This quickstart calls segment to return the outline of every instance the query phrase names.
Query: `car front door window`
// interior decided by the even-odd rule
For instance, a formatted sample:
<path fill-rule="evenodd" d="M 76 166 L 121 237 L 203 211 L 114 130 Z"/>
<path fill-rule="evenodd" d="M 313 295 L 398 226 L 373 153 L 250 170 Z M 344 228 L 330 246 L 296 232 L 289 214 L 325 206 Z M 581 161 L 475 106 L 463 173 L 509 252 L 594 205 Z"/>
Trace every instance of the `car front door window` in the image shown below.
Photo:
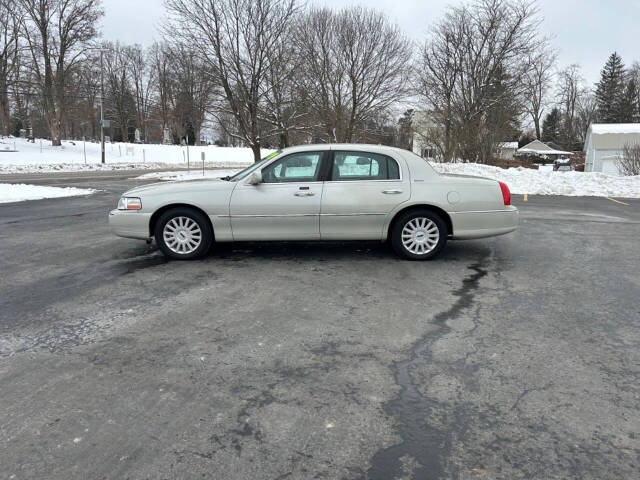
<path fill-rule="evenodd" d="M 322 156 L 322 152 L 303 152 L 289 155 L 278 160 L 266 167 L 262 171 L 263 183 L 277 183 L 292 182 L 301 183 L 318 181 L 321 161 Z"/>

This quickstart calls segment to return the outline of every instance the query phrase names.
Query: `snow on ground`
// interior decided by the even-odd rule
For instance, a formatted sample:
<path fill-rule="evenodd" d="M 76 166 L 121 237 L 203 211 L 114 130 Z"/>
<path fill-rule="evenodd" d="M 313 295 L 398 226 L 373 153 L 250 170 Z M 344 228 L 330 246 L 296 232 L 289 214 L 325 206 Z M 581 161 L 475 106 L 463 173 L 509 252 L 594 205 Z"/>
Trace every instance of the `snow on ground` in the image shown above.
<path fill-rule="evenodd" d="M 0 203 L 5 203 L 18 202 L 28 200 L 32 200 L 87 195 L 96 192 L 92 189 L 83 189 L 72 187 L 68 187 L 64 188 L 35 185 L 19 184 L 12 184 L 0 183 Z"/>
<path fill-rule="evenodd" d="M 88 142 L 84 145 L 82 141 L 63 141 L 62 147 L 52 147 L 49 141 L 36 139 L 34 144 L 22 138 L 0 138 L 0 175 L 4 173 L 60 172 L 97 170 L 124 170 L 135 169 L 146 170 L 166 168 L 185 169 L 189 166 L 191 171 L 166 172 L 162 174 L 154 173 L 150 178 L 169 180 L 199 178 L 202 174 L 201 154 L 205 153 L 205 168 L 225 168 L 230 170 L 205 170 L 205 176 L 218 177 L 231 174 L 253 162 L 252 151 L 247 148 L 231 148 L 211 146 L 188 147 L 189 160 L 187 164 L 187 147 L 168 145 L 148 145 L 119 143 L 106 145 L 106 165 L 100 164 L 100 144 Z M 457 163 L 453 164 L 433 164 L 436 169 L 444 173 L 454 173 L 481 176 L 503 181 L 508 184 L 513 193 L 524 194 L 583 196 L 609 196 L 633 198 L 640 198 L 640 177 L 619 177 L 598 173 L 540 171 L 522 168 L 504 169 L 485 165 Z M 264 149 L 263 157 L 273 151 Z"/>
<path fill-rule="evenodd" d="M 214 170 L 203 170 L 177 171 L 153 172 L 141 175 L 135 178 L 137 180 L 146 180 L 153 179 L 174 181 L 199 179 L 206 178 L 218 178 L 233 175 L 239 171 L 239 169 L 218 169 Z"/>
<path fill-rule="evenodd" d="M 442 173 L 460 174 L 478 176 L 505 182 L 509 187 L 511 192 L 517 194 L 545 195 L 584 196 L 596 196 L 634 198 L 640 198 L 640 176 L 613 176 L 597 172 L 564 172 L 542 171 L 520 167 L 505 169 L 492 166 L 470 163 L 430 163 L 436 170 Z"/>
<path fill-rule="evenodd" d="M 489 178 L 505 182 L 513 194 L 584 196 L 601 196 L 635 198 L 640 198 L 640 176 L 630 177 L 611 176 L 602 173 L 564 172 L 553 172 L 552 167 L 547 170 L 537 170 L 518 167 L 506 169 L 485 165 L 464 163 L 446 164 L 432 163 L 435 169 L 442 173 L 462 174 Z M 162 180 L 186 180 L 202 178 L 217 178 L 236 173 L 238 169 L 220 169 L 216 170 L 205 170 L 204 176 L 202 170 L 161 172 L 153 172 L 135 178 L 141 180 L 155 179 Z"/>
<path fill-rule="evenodd" d="M 35 143 L 28 142 L 25 138 L 0 138 L 0 174 L 9 173 L 58 172 L 104 170 L 149 169 L 167 168 L 167 166 L 197 168 L 202 166 L 202 152 L 205 156 L 205 166 L 211 168 L 241 168 L 253 163 L 253 154 L 249 148 L 234 148 L 210 146 L 190 146 L 187 153 L 187 147 L 175 145 L 130 144 L 126 143 L 107 144 L 105 150 L 106 164 L 100 164 L 100 144 L 80 141 L 63 141 L 61 147 L 51 147 L 51 141 L 36 139 Z M 273 150 L 263 149 L 262 156 L 269 154 Z"/>

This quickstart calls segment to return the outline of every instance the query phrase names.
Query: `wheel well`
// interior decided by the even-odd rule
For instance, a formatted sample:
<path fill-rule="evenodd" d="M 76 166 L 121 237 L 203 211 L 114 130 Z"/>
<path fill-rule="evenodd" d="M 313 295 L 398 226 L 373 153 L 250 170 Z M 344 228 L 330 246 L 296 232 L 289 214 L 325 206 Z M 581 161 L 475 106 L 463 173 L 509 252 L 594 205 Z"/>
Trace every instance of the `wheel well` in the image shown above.
<path fill-rule="evenodd" d="M 154 236 L 157 221 L 162 214 L 167 211 L 174 208 L 186 208 L 194 210 L 202 214 L 209 224 L 213 233 L 213 226 L 209 217 L 201 208 L 188 204 L 177 203 L 163 206 L 154 212 L 151 217 L 149 223 L 149 231 L 150 237 Z"/>
<path fill-rule="evenodd" d="M 447 227 L 448 235 L 453 235 L 453 228 L 452 221 L 450 216 L 447 212 L 440 208 L 432 205 L 425 205 L 412 205 L 405 208 L 396 213 L 389 225 L 387 234 L 387 238 L 390 238 L 391 233 L 396 222 L 400 217 L 402 215 L 410 211 L 417 210 L 428 210 L 439 215 L 445 223 Z"/>

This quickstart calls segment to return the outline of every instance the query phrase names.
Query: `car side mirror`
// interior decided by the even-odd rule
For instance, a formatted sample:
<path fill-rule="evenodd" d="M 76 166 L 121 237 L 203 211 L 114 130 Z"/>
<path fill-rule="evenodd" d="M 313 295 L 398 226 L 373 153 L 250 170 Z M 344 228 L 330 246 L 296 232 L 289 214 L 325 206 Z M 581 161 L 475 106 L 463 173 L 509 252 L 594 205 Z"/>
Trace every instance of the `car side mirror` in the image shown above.
<path fill-rule="evenodd" d="M 261 172 L 262 171 L 258 170 L 251 173 L 251 174 L 248 179 L 248 184 L 253 185 L 257 185 L 263 182 Z"/>

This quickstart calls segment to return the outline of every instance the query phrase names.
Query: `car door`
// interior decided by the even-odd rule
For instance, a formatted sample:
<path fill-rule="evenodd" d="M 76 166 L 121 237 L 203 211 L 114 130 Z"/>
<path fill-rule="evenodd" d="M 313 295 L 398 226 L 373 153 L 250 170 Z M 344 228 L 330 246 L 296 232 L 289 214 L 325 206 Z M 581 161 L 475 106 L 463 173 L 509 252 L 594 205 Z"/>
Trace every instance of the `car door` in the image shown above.
<path fill-rule="evenodd" d="M 262 169 L 262 183 L 251 185 L 246 180 L 239 182 L 231 197 L 230 212 L 233 239 L 242 241 L 263 240 L 316 240 L 320 238 L 319 227 L 320 204 L 322 193 L 322 184 L 320 176 L 324 152 L 320 151 L 308 152 L 291 153 L 276 160 Z"/>
<path fill-rule="evenodd" d="M 399 162 L 390 156 L 377 153 L 361 151 L 333 151 L 331 157 L 331 168 L 323 187 L 320 221 L 321 239 L 335 240 L 345 239 L 352 240 L 381 239 L 385 219 L 397 205 L 410 199 L 410 186 L 408 175 L 404 175 Z"/>

